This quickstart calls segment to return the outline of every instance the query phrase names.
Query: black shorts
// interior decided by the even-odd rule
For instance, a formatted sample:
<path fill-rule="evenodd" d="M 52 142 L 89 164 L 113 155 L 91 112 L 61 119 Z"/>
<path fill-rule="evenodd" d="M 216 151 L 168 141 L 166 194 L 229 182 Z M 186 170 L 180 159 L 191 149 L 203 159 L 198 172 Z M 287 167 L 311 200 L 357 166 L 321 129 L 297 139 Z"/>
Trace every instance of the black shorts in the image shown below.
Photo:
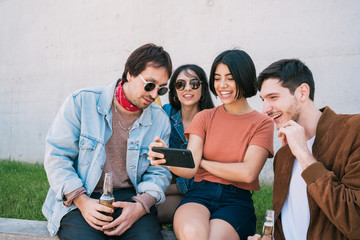
<path fill-rule="evenodd" d="M 200 182 L 194 182 L 179 205 L 179 207 L 184 204 L 192 202 L 204 205 L 210 212 L 210 219 L 221 219 L 232 225 L 239 235 L 240 239 L 247 239 L 247 237 L 255 234 L 256 228 L 256 217 L 252 199 L 252 195 L 250 191 L 238 188 L 232 185 L 226 185 L 218 183 L 215 183 L 204 180 Z"/>

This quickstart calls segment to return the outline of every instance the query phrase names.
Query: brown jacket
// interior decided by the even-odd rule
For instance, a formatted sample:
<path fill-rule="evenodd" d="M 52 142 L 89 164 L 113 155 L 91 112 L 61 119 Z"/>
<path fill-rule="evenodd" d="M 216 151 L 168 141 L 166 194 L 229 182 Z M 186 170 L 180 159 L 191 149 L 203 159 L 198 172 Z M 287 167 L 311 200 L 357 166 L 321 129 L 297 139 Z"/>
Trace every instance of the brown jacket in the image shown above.
<path fill-rule="evenodd" d="M 312 150 L 314 156 L 319 162 L 311 165 L 302 172 L 302 176 L 307 185 L 308 198 L 310 211 L 310 222 L 307 235 L 307 239 L 311 240 L 318 239 L 360 239 L 360 114 L 354 115 L 345 115 L 337 114 L 327 107 L 325 107 L 316 129 L 316 135 Z M 274 160 L 274 178 L 273 207 L 275 211 L 276 220 L 275 227 L 275 240 L 285 239 L 282 229 L 281 220 L 281 210 L 287 195 L 292 171 L 293 163 L 295 158 L 292 154 L 288 146 L 284 146 L 277 153 Z"/>

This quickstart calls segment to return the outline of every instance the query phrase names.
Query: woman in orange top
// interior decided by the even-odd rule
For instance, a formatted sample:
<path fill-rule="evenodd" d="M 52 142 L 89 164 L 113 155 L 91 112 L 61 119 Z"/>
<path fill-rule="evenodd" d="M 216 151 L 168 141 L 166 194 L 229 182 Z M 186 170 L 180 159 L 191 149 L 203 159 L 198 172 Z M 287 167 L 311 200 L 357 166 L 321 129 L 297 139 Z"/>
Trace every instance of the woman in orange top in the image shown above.
<path fill-rule="evenodd" d="M 258 176 L 267 158 L 273 156 L 273 136 L 274 126 L 272 120 L 267 116 L 254 110 L 248 103 L 247 98 L 254 96 L 256 92 L 256 71 L 252 60 L 246 52 L 239 50 L 228 50 L 217 56 L 212 65 L 210 76 L 210 90 L 219 97 L 223 104 L 215 108 L 202 111 L 196 114 L 192 122 L 185 132 L 185 136 L 189 139 L 187 148 L 192 151 L 195 163 L 195 169 L 190 169 L 175 167 L 167 167 L 176 175 L 187 178 L 194 177 L 194 182 L 177 209 L 174 218 L 174 230 L 178 239 L 244 239 L 255 233 L 256 218 L 250 191 L 260 190 Z M 149 155 L 152 165 L 164 164 L 166 159 L 154 160 L 156 157 L 163 158 L 162 154 L 150 151 Z M 165 143 L 157 137 L 150 146 L 150 150 L 153 146 L 166 147 Z"/>

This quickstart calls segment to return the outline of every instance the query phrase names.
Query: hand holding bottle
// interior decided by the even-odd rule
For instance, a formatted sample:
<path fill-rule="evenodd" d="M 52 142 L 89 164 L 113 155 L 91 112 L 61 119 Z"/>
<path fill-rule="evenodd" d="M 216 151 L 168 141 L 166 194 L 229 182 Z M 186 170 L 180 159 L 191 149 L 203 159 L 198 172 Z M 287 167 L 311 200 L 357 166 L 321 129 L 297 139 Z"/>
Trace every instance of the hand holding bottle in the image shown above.
<path fill-rule="evenodd" d="M 254 236 L 250 236 L 249 235 L 248 240 L 274 240 L 274 211 L 272 210 L 266 210 L 265 220 L 264 223 L 263 228 L 262 235 L 256 234 Z"/>
<path fill-rule="evenodd" d="M 101 226 L 105 225 L 113 220 L 114 219 L 110 216 L 105 215 L 100 212 L 106 212 L 110 214 L 113 213 L 114 210 L 110 208 L 103 205 L 99 204 L 98 200 L 89 197 L 85 194 L 82 194 L 77 197 L 73 201 L 80 211 L 86 222 L 93 228 L 101 231 L 102 227 Z"/>
<path fill-rule="evenodd" d="M 261 240 L 272 240 L 275 238 L 273 237 L 274 231 L 274 210 L 266 210 L 265 221 L 264 220 L 263 231 L 261 236 Z"/>
<path fill-rule="evenodd" d="M 135 223 L 140 218 L 145 214 L 146 214 L 141 204 L 137 202 L 126 202 L 118 201 L 114 203 L 115 208 L 116 207 L 122 208 L 122 212 L 120 216 L 110 223 L 104 226 L 103 229 L 105 234 L 109 236 L 117 236 L 121 235 Z"/>

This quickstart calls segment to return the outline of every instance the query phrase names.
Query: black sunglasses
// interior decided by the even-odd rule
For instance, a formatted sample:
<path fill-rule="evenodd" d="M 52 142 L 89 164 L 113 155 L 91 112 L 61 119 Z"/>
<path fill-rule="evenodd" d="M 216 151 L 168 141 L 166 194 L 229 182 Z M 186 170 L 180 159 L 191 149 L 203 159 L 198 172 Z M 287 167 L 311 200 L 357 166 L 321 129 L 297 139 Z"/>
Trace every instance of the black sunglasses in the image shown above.
<path fill-rule="evenodd" d="M 144 84 L 144 89 L 146 92 L 150 92 L 154 90 L 157 87 L 155 83 L 148 81 L 147 81 L 139 74 L 140 79 L 144 82 L 145 86 Z M 158 94 L 159 96 L 163 95 L 167 93 L 168 89 L 166 86 L 162 86 L 158 87 Z"/>
<path fill-rule="evenodd" d="M 187 82 L 185 80 L 181 79 L 180 79 L 175 82 L 175 88 L 179 91 L 183 91 L 185 89 Z M 201 85 L 201 81 L 198 79 L 193 79 L 189 81 L 189 83 L 192 89 L 195 90 L 199 89 L 200 85 Z"/>

